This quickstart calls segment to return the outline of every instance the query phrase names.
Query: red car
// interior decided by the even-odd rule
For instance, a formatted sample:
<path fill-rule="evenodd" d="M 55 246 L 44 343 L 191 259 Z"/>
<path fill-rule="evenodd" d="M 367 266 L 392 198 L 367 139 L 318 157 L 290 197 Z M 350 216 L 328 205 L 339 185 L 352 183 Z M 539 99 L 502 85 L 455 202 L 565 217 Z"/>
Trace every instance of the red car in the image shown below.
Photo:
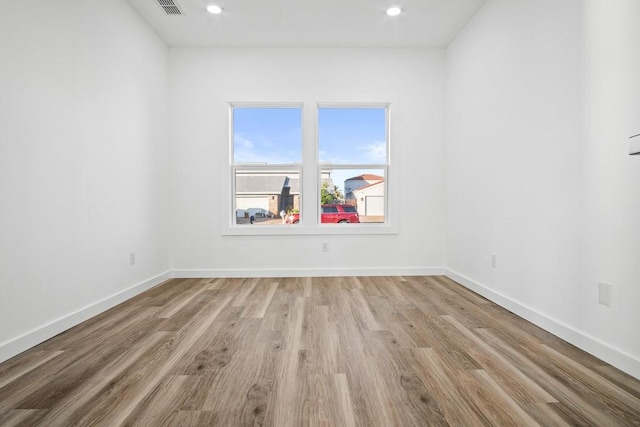
<path fill-rule="evenodd" d="M 356 207 L 351 205 L 341 204 L 327 204 L 321 206 L 321 223 L 360 223 Z M 285 222 L 289 224 L 295 224 L 299 222 L 299 213 L 295 213 L 287 216 Z"/>

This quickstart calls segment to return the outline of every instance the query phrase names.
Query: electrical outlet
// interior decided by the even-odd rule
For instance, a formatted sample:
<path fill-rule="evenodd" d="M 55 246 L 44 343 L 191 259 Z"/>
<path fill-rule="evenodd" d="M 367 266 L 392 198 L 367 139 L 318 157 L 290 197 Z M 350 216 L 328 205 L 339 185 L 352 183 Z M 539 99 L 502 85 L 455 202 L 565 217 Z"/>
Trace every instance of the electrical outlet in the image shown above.
<path fill-rule="evenodd" d="M 326 242 L 322 242 L 321 247 L 321 252 L 328 252 L 328 243 Z"/>
<path fill-rule="evenodd" d="M 598 284 L 598 303 L 602 305 L 609 306 L 611 306 L 611 291 L 612 285 L 600 282 Z"/>
<path fill-rule="evenodd" d="M 497 256 L 496 254 L 492 254 L 491 259 L 491 267 L 493 268 L 497 268 Z"/>
<path fill-rule="evenodd" d="M 136 256 L 135 252 L 130 252 L 130 265 L 134 265 L 136 260 L 135 261 L 135 256 Z"/>

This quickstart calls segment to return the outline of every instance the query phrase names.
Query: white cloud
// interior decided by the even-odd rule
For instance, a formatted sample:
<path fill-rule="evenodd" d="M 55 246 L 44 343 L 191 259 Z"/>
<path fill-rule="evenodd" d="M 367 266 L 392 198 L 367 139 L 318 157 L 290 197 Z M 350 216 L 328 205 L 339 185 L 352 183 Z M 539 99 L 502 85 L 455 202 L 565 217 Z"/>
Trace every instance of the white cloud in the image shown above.
<path fill-rule="evenodd" d="M 321 163 L 349 163 L 348 159 L 338 155 L 335 155 L 325 150 L 319 150 L 319 158 Z"/>
<path fill-rule="evenodd" d="M 374 142 L 367 144 L 363 144 L 358 147 L 359 151 L 363 152 L 367 162 L 374 163 L 385 163 L 387 155 L 386 150 L 386 142 Z"/>
<path fill-rule="evenodd" d="M 235 161 L 240 162 L 255 162 L 256 158 L 254 150 L 254 143 L 250 140 L 246 138 L 241 134 L 235 134 L 234 137 L 234 155 Z"/>
<path fill-rule="evenodd" d="M 234 161 L 238 163 L 250 163 L 273 164 L 286 164 L 296 162 L 299 154 L 292 150 L 282 151 L 275 150 L 259 138 L 257 143 L 238 133 L 234 135 Z"/>

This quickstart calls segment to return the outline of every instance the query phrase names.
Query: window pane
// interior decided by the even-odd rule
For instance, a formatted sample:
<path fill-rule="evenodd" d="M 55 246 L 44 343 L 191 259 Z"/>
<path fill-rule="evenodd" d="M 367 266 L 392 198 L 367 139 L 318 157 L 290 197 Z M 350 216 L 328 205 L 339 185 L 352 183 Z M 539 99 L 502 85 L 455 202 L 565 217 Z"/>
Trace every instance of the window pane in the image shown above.
<path fill-rule="evenodd" d="M 299 222 L 300 196 L 300 175 L 298 170 L 286 171 L 269 171 L 235 170 L 235 208 L 235 224 L 262 224 L 266 225 L 277 224 L 283 224 L 287 218 L 289 223 Z"/>
<path fill-rule="evenodd" d="M 331 169 L 323 169 L 321 173 L 321 187 L 320 191 L 321 223 L 338 223 L 342 222 L 357 223 L 385 223 L 385 168 L 375 169 L 351 169 L 333 168 Z"/>
<path fill-rule="evenodd" d="M 319 108 L 318 136 L 319 140 L 319 158 L 321 163 L 346 164 L 386 164 L 387 159 L 386 128 L 386 108 Z"/>
<path fill-rule="evenodd" d="M 268 108 L 246 107 L 233 107 L 233 151 L 234 163 L 286 164 L 301 163 L 302 131 L 301 127 L 302 113 L 302 108 Z"/>

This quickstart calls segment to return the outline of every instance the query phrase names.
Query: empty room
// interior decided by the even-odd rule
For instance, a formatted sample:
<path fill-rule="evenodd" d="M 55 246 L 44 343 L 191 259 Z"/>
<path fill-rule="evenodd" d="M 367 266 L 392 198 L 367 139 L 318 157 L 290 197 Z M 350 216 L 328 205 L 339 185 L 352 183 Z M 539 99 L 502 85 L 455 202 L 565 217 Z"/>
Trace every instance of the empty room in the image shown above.
<path fill-rule="evenodd" d="M 640 186 L 640 107 L 640 4 L 637 0 L 335 0 L 22 0 L 4 3 L 0 21 L 0 426 L 170 425 L 269 426 L 520 426 L 640 426 Z"/>

